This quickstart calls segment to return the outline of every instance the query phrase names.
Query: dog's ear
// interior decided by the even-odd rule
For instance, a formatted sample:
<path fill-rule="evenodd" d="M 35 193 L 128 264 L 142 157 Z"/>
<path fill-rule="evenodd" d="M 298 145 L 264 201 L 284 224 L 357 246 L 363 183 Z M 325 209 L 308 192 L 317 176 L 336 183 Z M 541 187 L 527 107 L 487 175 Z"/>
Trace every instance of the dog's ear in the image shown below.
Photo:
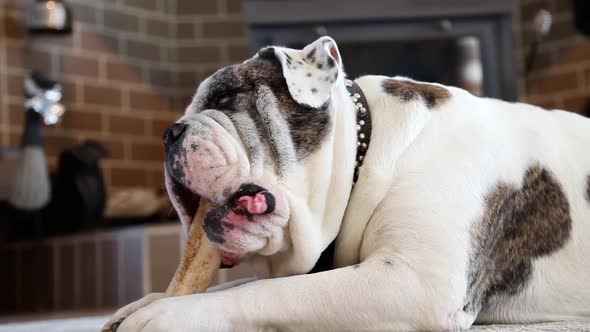
<path fill-rule="evenodd" d="M 333 89 L 341 74 L 342 61 L 335 41 L 329 37 L 322 37 L 300 50 L 278 47 L 273 47 L 276 56 L 281 63 L 284 76 L 288 86 L 289 91 L 293 99 L 300 104 L 316 108 L 322 106 L 329 100 Z"/>

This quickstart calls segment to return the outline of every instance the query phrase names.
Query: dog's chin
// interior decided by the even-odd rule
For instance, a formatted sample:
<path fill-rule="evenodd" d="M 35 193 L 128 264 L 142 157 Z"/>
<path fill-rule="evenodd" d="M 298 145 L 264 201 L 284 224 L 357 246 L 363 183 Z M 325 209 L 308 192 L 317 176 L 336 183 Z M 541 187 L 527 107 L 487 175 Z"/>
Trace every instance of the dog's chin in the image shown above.
<path fill-rule="evenodd" d="M 223 202 L 211 202 L 213 209 L 207 212 L 204 220 L 194 220 L 204 227 L 206 236 L 217 247 L 222 259 L 222 267 L 230 267 L 241 263 L 253 254 L 258 253 L 265 255 L 271 255 L 284 248 L 284 233 L 289 217 L 289 208 L 286 200 L 278 188 L 269 189 L 253 183 L 246 183 L 241 185 L 237 191 L 227 197 Z M 166 184 L 171 199 L 183 224 L 187 230 L 191 227 L 199 206 L 206 194 L 197 193 L 173 178 L 170 174 L 166 174 Z"/>

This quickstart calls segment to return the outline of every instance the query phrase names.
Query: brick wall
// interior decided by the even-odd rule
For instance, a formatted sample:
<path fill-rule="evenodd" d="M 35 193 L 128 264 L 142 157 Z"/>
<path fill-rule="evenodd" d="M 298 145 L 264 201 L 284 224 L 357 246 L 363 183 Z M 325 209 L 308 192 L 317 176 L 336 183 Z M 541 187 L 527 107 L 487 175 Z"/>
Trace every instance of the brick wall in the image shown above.
<path fill-rule="evenodd" d="M 111 189 L 129 186 L 146 186 L 159 189 L 163 183 L 162 164 L 163 154 L 161 136 L 164 129 L 181 115 L 199 81 L 216 69 L 246 57 L 248 44 L 245 27 L 241 21 L 239 0 L 100 0 L 67 0 L 73 10 L 75 22 L 73 34 L 61 37 L 29 37 L 25 35 L 24 24 L 32 0 L 0 0 L 0 146 L 18 146 L 23 124 L 23 79 L 29 68 L 42 69 L 63 84 L 65 101 L 68 111 L 59 125 L 45 129 L 45 145 L 50 167 L 54 168 L 60 151 L 86 139 L 99 140 L 110 150 L 111 156 L 102 163 L 105 179 Z"/>
<path fill-rule="evenodd" d="M 519 0 L 519 6 L 520 12 L 515 19 L 515 37 L 520 68 L 524 68 L 524 58 L 527 50 L 534 36 L 532 28 L 533 17 L 541 7 L 548 10 L 553 14 L 553 25 L 550 33 L 541 43 L 535 68 L 526 79 L 521 73 L 520 88 L 520 95 L 522 100 L 551 109 L 555 108 L 568 110 L 581 113 L 590 102 L 590 40 L 578 33 L 574 28 L 570 0 Z"/>
<path fill-rule="evenodd" d="M 162 188 L 162 159 L 161 134 L 168 125 L 180 116 L 198 82 L 220 67 L 232 63 L 242 61 L 248 54 L 246 29 L 241 17 L 241 0 L 67 0 L 73 8 L 75 21 L 73 34 L 65 37 L 24 38 L 24 17 L 32 0 L 0 0 L 0 146 L 18 146 L 23 119 L 22 104 L 22 80 L 28 68 L 44 69 L 63 84 L 68 112 L 60 125 L 45 129 L 46 148 L 50 166 L 55 167 L 58 152 L 85 139 L 97 139 L 111 150 L 111 156 L 102 163 L 105 177 L 110 189 L 137 185 Z M 521 67 L 532 36 L 531 19 L 539 8 L 548 8 L 554 15 L 554 27 L 541 46 L 536 68 L 526 80 L 521 73 L 519 83 L 521 99 L 548 108 L 561 108 L 581 112 L 590 96 L 590 42 L 574 31 L 568 0 L 518 0 L 519 10 L 514 20 L 517 60 Z"/>

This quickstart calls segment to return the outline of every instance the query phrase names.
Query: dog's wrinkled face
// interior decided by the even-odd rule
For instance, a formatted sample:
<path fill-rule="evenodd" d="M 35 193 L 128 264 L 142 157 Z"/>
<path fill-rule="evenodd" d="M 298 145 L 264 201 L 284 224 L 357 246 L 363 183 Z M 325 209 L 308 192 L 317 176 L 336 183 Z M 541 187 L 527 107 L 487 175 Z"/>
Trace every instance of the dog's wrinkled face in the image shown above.
<path fill-rule="evenodd" d="M 251 253 L 271 255 L 289 246 L 289 234 L 285 232 L 291 214 L 283 181 L 325 142 L 331 127 L 329 100 L 332 89 L 340 74 L 340 62 L 335 43 L 329 38 L 324 37 L 301 50 L 273 47 L 264 48 L 253 58 L 241 64 L 223 68 L 201 83 L 192 102 L 181 119 L 167 130 L 164 136 L 166 152 L 166 187 L 184 225 L 188 228 L 197 209 L 200 196 L 219 206 L 207 215 L 204 225 L 207 236 L 219 247 L 224 263 L 233 265 Z"/>

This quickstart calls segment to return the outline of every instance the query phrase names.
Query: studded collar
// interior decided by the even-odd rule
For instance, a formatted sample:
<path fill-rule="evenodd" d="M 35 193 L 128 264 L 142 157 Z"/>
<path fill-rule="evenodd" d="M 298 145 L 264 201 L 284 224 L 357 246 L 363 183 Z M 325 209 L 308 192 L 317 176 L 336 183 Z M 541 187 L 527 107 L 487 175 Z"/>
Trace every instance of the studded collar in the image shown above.
<path fill-rule="evenodd" d="M 360 87 L 353 81 L 346 79 L 345 84 L 348 91 L 349 95 L 355 106 L 356 112 L 357 148 L 353 181 L 353 186 L 358 179 L 359 174 L 359 170 L 363 163 L 369 145 L 371 134 L 371 119 L 367 101 Z M 333 240 L 330 244 L 321 254 L 313 269 L 309 273 L 315 273 L 329 270 L 333 268 L 333 264 L 336 240 Z"/>
<path fill-rule="evenodd" d="M 353 185 L 357 182 L 360 168 L 362 165 L 369 146 L 371 134 L 371 118 L 367 101 L 360 87 L 353 81 L 348 79 L 344 82 L 349 93 L 349 95 L 355 106 L 356 112 L 357 149 L 353 181 Z"/>

